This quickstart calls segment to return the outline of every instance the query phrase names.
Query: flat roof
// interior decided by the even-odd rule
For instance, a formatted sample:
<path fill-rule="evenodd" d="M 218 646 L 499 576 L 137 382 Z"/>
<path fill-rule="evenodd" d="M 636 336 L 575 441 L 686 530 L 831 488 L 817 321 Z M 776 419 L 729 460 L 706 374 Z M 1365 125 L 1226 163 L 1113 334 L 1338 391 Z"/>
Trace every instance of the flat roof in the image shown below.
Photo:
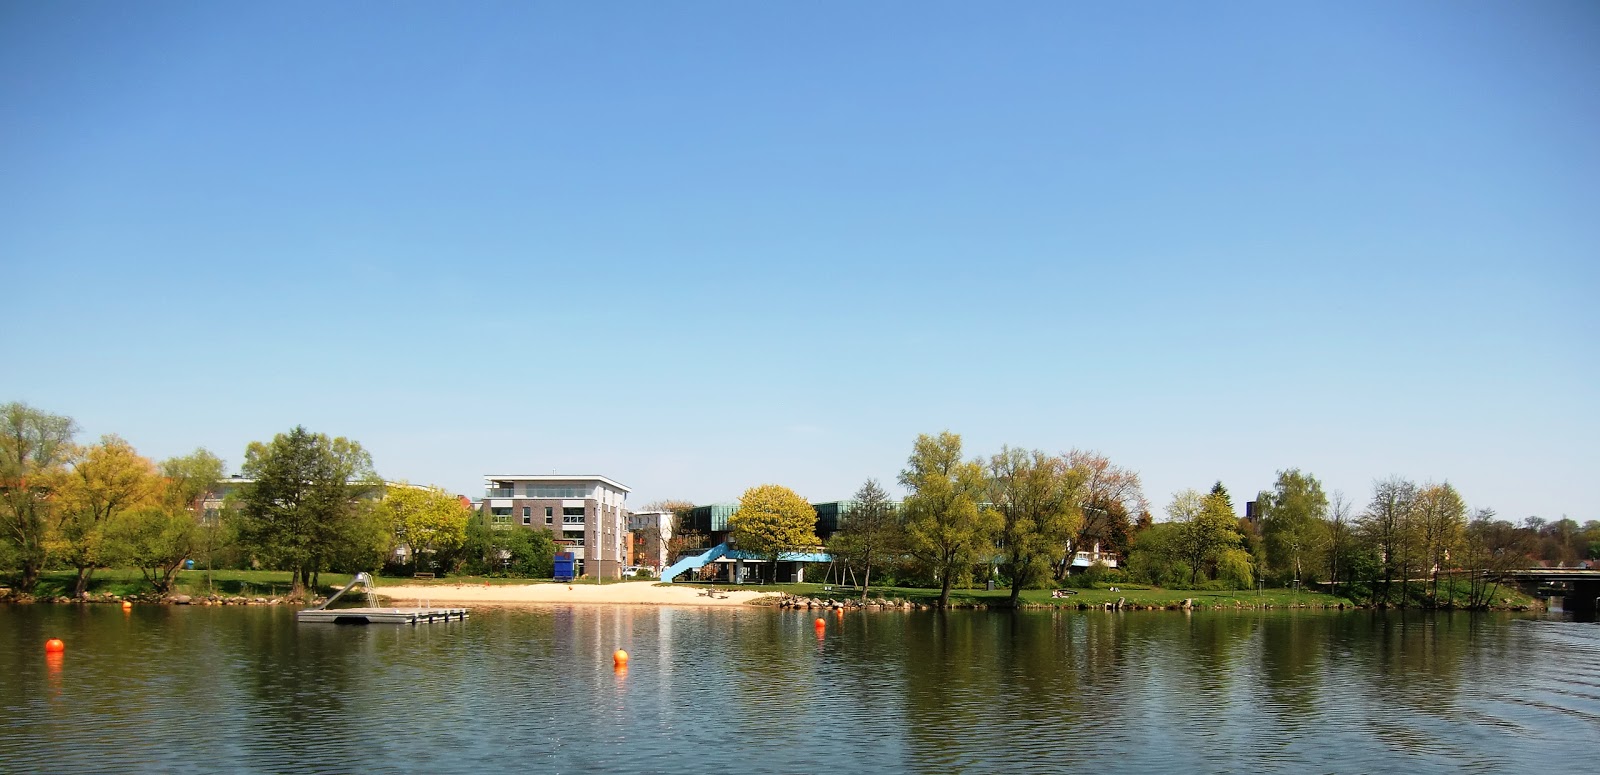
<path fill-rule="evenodd" d="M 485 481 L 523 481 L 546 482 L 601 482 L 624 492 L 631 492 L 631 488 L 606 477 L 598 475 L 559 475 L 555 474 L 545 475 L 511 474 L 507 475 L 485 475 Z"/>

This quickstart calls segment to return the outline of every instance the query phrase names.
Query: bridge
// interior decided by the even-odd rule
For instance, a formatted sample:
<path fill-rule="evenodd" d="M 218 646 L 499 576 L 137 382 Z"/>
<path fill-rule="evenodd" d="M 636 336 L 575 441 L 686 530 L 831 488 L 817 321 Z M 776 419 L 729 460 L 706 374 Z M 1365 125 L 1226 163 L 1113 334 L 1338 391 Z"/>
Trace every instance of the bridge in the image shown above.
<path fill-rule="evenodd" d="M 1563 584 L 1568 594 L 1563 594 L 1563 608 L 1579 618 L 1594 620 L 1597 610 L 1597 601 L 1600 597 L 1600 570 L 1573 568 L 1537 568 L 1512 570 L 1502 574 L 1506 578 L 1513 579 L 1520 584 Z"/>

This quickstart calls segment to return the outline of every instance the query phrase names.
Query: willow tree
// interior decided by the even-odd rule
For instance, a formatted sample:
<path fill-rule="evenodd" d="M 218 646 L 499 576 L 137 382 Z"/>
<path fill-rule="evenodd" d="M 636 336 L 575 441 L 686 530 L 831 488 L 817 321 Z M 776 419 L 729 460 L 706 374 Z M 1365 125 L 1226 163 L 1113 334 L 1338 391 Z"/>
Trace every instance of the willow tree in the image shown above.
<path fill-rule="evenodd" d="M 1005 447 L 989 461 L 989 507 L 1001 516 L 1001 548 L 1004 570 L 1011 580 L 1009 606 L 1016 609 L 1022 588 L 1049 575 L 1052 563 L 1070 547 L 1080 520 L 1079 496 L 1084 477 L 1063 459 L 1037 450 L 1029 451 Z"/>
<path fill-rule="evenodd" d="M 782 554 L 816 548 L 818 541 L 815 530 L 817 513 L 806 500 L 789 488 L 772 483 L 749 488 L 740 498 L 738 508 L 727 521 L 734 540 L 740 550 L 766 557 L 771 565 L 770 582 L 776 583 L 777 566 Z"/>
<path fill-rule="evenodd" d="M 0 569 L 14 570 L 13 585 L 19 592 L 32 593 L 49 557 L 47 538 L 61 501 L 59 496 L 73 449 L 72 440 L 77 428 L 72 418 L 51 414 L 19 402 L 0 405 Z"/>
<path fill-rule="evenodd" d="M 919 435 L 898 481 L 911 492 L 903 503 L 909 552 L 941 582 L 940 607 L 947 607 L 953 582 L 958 577 L 968 577 L 975 564 L 988 562 L 996 552 L 994 542 L 1000 530 L 1000 517 L 995 511 L 980 508 L 987 484 L 983 468 L 978 462 L 961 460 L 961 440 L 959 435 L 944 431 L 937 436 Z"/>
<path fill-rule="evenodd" d="M 1237 531 L 1237 518 L 1225 494 L 1214 492 L 1204 496 L 1191 489 L 1177 493 L 1168 508 L 1168 513 L 1172 520 L 1181 525 L 1173 540 L 1173 550 L 1190 568 L 1190 587 L 1196 587 L 1207 567 L 1213 566 L 1240 543 L 1241 537 Z"/>

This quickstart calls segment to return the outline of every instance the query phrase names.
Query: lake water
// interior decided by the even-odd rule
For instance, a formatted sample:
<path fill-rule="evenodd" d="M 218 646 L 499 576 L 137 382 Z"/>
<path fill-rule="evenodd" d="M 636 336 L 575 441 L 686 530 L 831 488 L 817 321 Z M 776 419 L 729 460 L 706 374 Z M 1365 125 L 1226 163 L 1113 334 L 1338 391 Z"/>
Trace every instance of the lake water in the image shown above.
<path fill-rule="evenodd" d="M 0 607 L 0 773 L 164 772 L 939 772 L 1593 772 L 1600 763 L 1600 626 L 1528 616 L 1378 612 L 899 612 L 831 614 L 820 637 L 807 611 L 631 607 L 475 608 L 469 621 L 427 626 L 297 625 L 289 608 L 54 606 Z M 614 672 L 610 654 L 621 646 L 633 655 L 626 673 Z M 41 648 L 50 636 L 66 640 L 66 654 L 48 659 Z"/>

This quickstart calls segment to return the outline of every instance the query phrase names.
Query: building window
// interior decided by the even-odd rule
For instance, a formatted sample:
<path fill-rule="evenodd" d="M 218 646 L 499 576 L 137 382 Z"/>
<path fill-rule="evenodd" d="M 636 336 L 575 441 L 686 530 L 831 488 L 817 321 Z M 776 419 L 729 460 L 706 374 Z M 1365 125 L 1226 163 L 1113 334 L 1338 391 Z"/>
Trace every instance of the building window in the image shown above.
<path fill-rule="evenodd" d="M 522 506 L 522 515 L 526 521 L 531 515 L 531 506 Z"/>
<path fill-rule="evenodd" d="M 510 524 L 512 507 L 491 507 L 491 522 L 494 524 Z"/>
<path fill-rule="evenodd" d="M 522 525 L 532 525 L 532 519 L 525 509 L 522 519 Z"/>
<path fill-rule="evenodd" d="M 584 507 L 563 507 L 563 516 L 582 516 L 586 513 Z"/>

